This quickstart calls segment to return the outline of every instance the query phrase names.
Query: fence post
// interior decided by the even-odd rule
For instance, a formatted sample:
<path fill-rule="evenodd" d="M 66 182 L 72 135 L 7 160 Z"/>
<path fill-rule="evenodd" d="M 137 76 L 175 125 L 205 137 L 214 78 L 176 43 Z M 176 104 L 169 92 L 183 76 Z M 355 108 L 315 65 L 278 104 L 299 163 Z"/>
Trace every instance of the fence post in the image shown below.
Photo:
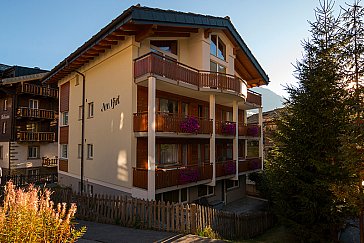
<path fill-rule="evenodd" d="M 196 208 L 196 204 L 192 204 L 190 209 L 191 211 L 190 216 L 191 228 L 191 232 L 192 234 L 196 234 L 197 231 L 196 226 L 197 215 L 196 210 L 197 212 Z"/>

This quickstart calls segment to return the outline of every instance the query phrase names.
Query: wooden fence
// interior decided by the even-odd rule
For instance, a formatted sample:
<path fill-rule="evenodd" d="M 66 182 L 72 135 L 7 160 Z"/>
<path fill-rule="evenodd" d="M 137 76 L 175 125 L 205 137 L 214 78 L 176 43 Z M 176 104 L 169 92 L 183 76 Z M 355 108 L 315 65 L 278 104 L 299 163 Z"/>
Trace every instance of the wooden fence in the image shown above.
<path fill-rule="evenodd" d="M 77 204 L 77 212 L 76 217 L 83 220 L 87 220 L 102 223 L 115 224 L 127 227 L 133 227 L 143 229 L 150 229 L 162 231 L 182 233 L 188 234 L 189 233 L 195 234 L 200 231 L 209 226 L 223 238 L 232 240 L 239 239 L 247 239 L 261 234 L 274 225 L 275 219 L 272 214 L 265 212 L 261 212 L 248 215 L 238 215 L 234 213 L 218 210 L 200 205 L 192 204 L 167 203 L 159 201 L 148 201 L 125 196 L 109 196 L 105 195 L 83 196 L 73 194 L 71 190 L 56 189 L 52 195 L 53 202 L 65 202 L 69 203 L 73 202 Z"/>

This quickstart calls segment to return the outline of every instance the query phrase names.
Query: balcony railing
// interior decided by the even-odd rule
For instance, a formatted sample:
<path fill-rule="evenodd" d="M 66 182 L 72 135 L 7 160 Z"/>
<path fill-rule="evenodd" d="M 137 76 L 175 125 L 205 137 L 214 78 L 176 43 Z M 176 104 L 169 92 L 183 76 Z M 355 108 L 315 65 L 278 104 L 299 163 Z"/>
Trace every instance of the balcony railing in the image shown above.
<path fill-rule="evenodd" d="M 216 177 L 220 177 L 224 176 L 233 175 L 236 173 L 236 161 L 234 160 L 227 160 L 229 161 L 216 162 Z"/>
<path fill-rule="evenodd" d="M 255 104 L 259 106 L 263 105 L 262 104 L 262 101 L 261 94 L 255 92 L 251 90 L 248 90 L 247 93 L 247 97 L 246 101 L 250 103 Z"/>
<path fill-rule="evenodd" d="M 134 60 L 134 78 L 137 79 L 143 75 L 152 74 L 157 75 L 172 80 L 177 81 L 177 86 L 181 82 L 188 85 L 191 85 L 200 90 L 207 88 L 210 90 L 222 91 L 220 92 L 227 91 L 232 92 L 240 96 L 247 97 L 247 86 L 246 81 L 236 76 L 217 72 L 199 70 L 155 53 L 149 53 Z"/>
<path fill-rule="evenodd" d="M 19 107 L 17 111 L 17 116 L 20 117 L 24 117 L 29 118 L 29 117 L 33 118 L 50 119 L 54 119 L 55 117 L 55 112 L 52 110 L 40 109 L 36 109 L 25 107 Z"/>
<path fill-rule="evenodd" d="M 240 158 L 238 162 L 238 171 L 239 173 L 251 171 L 257 170 L 262 168 L 262 162 L 261 158 Z"/>
<path fill-rule="evenodd" d="M 156 132 L 169 132 L 180 133 L 203 134 L 212 134 L 212 119 L 194 117 L 192 116 L 187 116 L 179 114 L 168 113 L 160 112 L 156 112 L 156 118 L 155 126 Z M 148 112 L 140 112 L 138 113 L 134 113 L 134 132 L 148 132 Z"/>
<path fill-rule="evenodd" d="M 58 98 L 58 89 L 48 87 L 44 86 L 26 83 L 21 84 L 23 85 L 18 86 L 17 92 L 20 93 L 25 93 L 37 95 L 50 97 L 54 98 Z"/>
<path fill-rule="evenodd" d="M 57 167 L 58 165 L 58 157 L 53 158 L 43 157 L 42 158 L 42 166 L 45 167 Z"/>
<path fill-rule="evenodd" d="M 165 169 L 157 168 L 155 172 L 155 183 L 156 189 L 158 189 L 175 186 L 187 184 L 205 180 L 212 180 L 212 164 L 205 164 L 200 166 L 198 165 L 186 166 L 182 166 Z M 133 186 L 145 189 L 149 188 L 148 187 L 148 170 L 140 168 L 133 168 Z"/>
<path fill-rule="evenodd" d="M 235 136 L 236 132 L 236 122 L 224 121 L 216 121 L 215 129 L 216 133 L 216 134 L 223 135 L 231 136 Z"/>
<path fill-rule="evenodd" d="M 22 186 L 30 184 L 44 184 L 57 183 L 58 181 L 58 176 L 57 172 L 52 174 L 30 175 L 10 175 L 12 176 L 5 175 L 1 177 L 1 185 L 5 185 L 7 181 L 11 180 L 15 186 Z"/>
<path fill-rule="evenodd" d="M 55 133 L 53 132 L 34 132 L 20 131 L 22 132 L 17 132 L 17 141 L 22 142 L 54 142 L 55 140 Z"/>
<path fill-rule="evenodd" d="M 243 123 L 239 123 L 238 126 L 238 132 L 239 136 L 260 137 L 260 127 L 259 125 L 255 125 L 251 124 L 246 125 Z"/>

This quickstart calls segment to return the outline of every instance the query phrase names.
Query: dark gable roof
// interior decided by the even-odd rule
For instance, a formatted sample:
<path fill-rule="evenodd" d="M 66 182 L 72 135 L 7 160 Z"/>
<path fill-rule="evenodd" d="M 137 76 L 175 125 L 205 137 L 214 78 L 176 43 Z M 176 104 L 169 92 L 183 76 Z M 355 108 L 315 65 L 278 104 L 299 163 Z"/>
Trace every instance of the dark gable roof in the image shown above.
<path fill-rule="evenodd" d="M 66 58 L 49 72 L 44 79 L 45 82 L 64 68 L 86 50 L 91 47 L 110 34 L 121 27 L 123 25 L 129 22 L 137 24 L 154 24 L 178 26 L 190 27 L 222 29 L 228 30 L 243 51 L 251 61 L 259 73 L 266 83 L 269 83 L 269 78 L 251 52 L 231 22 L 229 18 L 225 18 L 205 15 L 192 13 L 188 13 L 170 10 L 165 10 L 154 8 L 136 6 L 132 6 L 115 19 L 112 22 L 102 29 L 94 36 Z"/>

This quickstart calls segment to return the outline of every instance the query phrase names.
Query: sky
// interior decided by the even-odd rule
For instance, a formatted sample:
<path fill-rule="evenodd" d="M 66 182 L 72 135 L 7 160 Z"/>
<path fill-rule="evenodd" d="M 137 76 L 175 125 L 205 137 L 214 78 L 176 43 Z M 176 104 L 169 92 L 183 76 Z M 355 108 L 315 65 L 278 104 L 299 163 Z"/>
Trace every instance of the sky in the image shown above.
<path fill-rule="evenodd" d="M 284 88 L 287 85 L 295 85 L 297 81 L 294 76 L 294 63 L 302 58 L 302 50 L 301 42 L 310 36 L 308 20 L 313 21 L 315 17 L 314 9 L 319 6 L 318 0 L 226 0 L 222 1 L 212 0 L 181 0 L 177 1 L 171 0 L 141 0 L 137 1 L 125 0 L 64 0 L 60 1 L 38 0 L 1 0 L 0 5 L 1 12 L 0 17 L 1 28 L 0 37 L 0 63 L 10 65 L 33 67 L 50 70 L 130 6 L 139 3 L 144 6 L 224 17 L 229 16 L 235 27 L 256 58 L 270 78 L 270 84 L 266 87 L 282 96 L 288 96 Z M 339 5 L 345 6 L 345 0 L 336 0 L 336 9 L 340 10 Z M 351 0 L 346 0 L 351 4 Z"/>

